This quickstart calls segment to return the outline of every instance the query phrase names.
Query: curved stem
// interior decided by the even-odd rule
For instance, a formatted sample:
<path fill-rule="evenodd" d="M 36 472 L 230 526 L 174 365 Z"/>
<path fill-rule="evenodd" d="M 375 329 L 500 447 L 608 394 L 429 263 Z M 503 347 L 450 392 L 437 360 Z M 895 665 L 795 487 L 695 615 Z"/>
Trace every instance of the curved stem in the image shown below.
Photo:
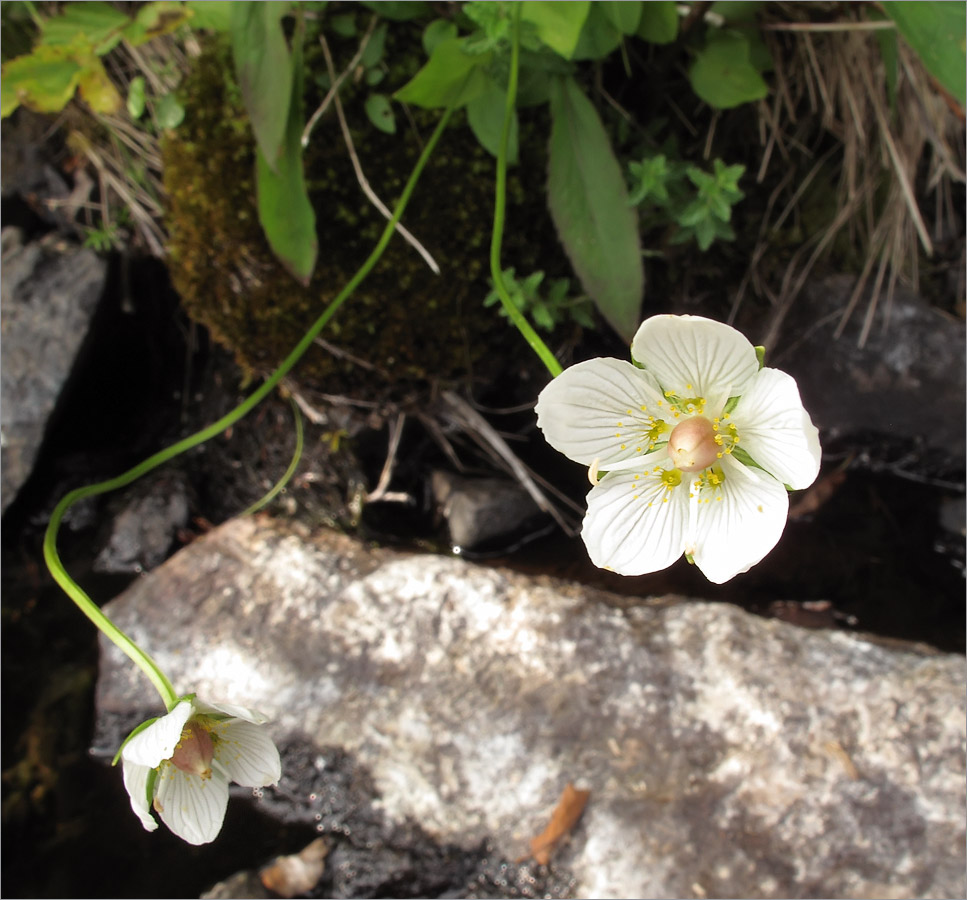
<path fill-rule="evenodd" d="M 158 691 L 169 710 L 177 703 L 178 697 L 171 683 L 151 657 L 109 619 L 103 612 L 71 578 L 64 567 L 57 550 L 56 539 L 63 516 L 72 505 L 82 499 L 119 489 L 173 458 L 225 431 L 249 412 L 270 393 L 306 352 L 326 324 L 377 263 L 390 240 L 421 174 L 453 111 L 452 107 L 446 110 L 422 152 L 401 194 L 394 211 L 374 249 L 347 284 L 331 302 L 285 359 L 266 381 L 238 406 L 212 424 L 158 452 L 117 477 L 71 491 L 55 507 L 45 533 L 43 548 L 45 562 L 55 580 L 86 616 L 140 668 Z"/>
<path fill-rule="evenodd" d="M 500 255 L 506 208 L 507 155 L 510 129 L 515 109 L 518 79 L 519 55 L 520 4 L 514 4 L 512 53 L 501 142 L 497 162 L 494 217 L 490 256 L 491 276 L 496 290 L 506 312 L 528 343 L 555 377 L 561 373 L 562 368 L 554 356 L 512 300 L 504 282 L 500 262 Z"/>
<path fill-rule="evenodd" d="M 290 400 L 295 421 L 296 435 L 295 447 L 292 459 L 285 472 L 275 485 L 260 499 L 246 509 L 240 516 L 251 515 L 264 507 L 283 489 L 295 473 L 302 456 L 304 439 L 303 419 L 297 404 L 294 400 Z"/>

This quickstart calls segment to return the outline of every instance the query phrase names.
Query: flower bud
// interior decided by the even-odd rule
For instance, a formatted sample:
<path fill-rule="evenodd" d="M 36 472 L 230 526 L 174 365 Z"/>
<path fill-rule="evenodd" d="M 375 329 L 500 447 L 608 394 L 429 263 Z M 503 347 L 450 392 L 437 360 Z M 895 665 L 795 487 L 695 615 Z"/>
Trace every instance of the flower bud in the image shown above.
<path fill-rule="evenodd" d="M 179 769 L 189 774 L 195 774 L 207 779 L 211 774 L 211 763 L 214 752 L 213 741 L 208 730 L 194 721 L 189 721 L 185 726 L 170 762 Z"/>
<path fill-rule="evenodd" d="M 668 439 L 667 452 L 676 467 L 685 472 L 692 472 L 704 469 L 711 465 L 717 460 L 720 448 L 715 439 L 715 431 L 711 422 L 703 416 L 693 416 L 679 423 L 672 431 Z"/>

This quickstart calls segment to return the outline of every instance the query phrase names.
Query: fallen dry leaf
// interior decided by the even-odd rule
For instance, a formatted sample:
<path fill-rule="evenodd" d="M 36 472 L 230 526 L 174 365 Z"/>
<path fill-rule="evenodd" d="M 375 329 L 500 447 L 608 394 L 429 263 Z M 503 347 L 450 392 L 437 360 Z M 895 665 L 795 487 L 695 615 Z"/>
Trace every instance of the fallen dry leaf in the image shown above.
<path fill-rule="evenodd" d="M 564 789 L 547 827 L 541 835 L 532 839 L 530 843 L 531 854 L 538 865 L 547 865 L 555 846 L 574 826 L 580 817 L 590 796 L 590 791 L 577 789 L 569 782 Z"/>
<path fill-rule="evenodd" d="M 317 838 L 297 854 L 278 857 L 259 871 L 259 875 L 263 885 L 281 897 L 290 898 L 308 893 L 318 882 L 324 871 L 324 860 L 329 851 L 329 846 L 323 838 Z"/>

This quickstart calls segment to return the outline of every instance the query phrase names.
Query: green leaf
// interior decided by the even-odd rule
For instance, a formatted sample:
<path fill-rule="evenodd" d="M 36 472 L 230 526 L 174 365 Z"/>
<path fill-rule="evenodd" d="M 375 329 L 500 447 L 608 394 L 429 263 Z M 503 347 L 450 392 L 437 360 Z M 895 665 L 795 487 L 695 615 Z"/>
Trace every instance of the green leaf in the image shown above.
<path fill-rule="evenodd" d="M 765 4 L 759 0 L 718 0 L 710 7 L 710 12 L 721 17 L 723 21 L 730 24 L 755 22 L 758 13 Z"/>
<path fill-rule="evenodd" d="M 629 36 L 635 34 L 640 24 L 643 3 L 638 0 L 634 2 L 609 2 L 603 0 L 596 5 L 612 25 L 624 35 Z"/>
<path fill-rule="evenodd" d="M 145 110 L 146 102 L 146 82 L 144 76 L 137 76 L 129 83 L 126 105 L 129 116 L 134 120 L 139 119 Z"/>
<path fill-rule="evenodd" d="M 457 38 L 458 29 L 455 23 L 449 20 L 440 18 L 429 23 L 424 30 L 422 36 L 422 45 L 428 57 L 432 56 L 433 52 L 438 45 L 444 41 Z"/>
<path fill-rule="evenodd" d="M 42 43 L 48 46 L 63 46 L 79 43 L 90 45 L 99 54 L 104 54 L 114 47 L 120 39 L 120 30 L 130 21 L 126 15 L 108 3 L 100 2 L 68 3 L 62 14 L 46 21 L 43 26 Z"/>
<path fill-rule="evenodd" d="M 403 102 L 426 108 L 446 107 L 452 104 L 458 108 L 466 104 L 487 89 L 487 80 L 482 68 L 491 62 L 492 53 L 471 56 L 462 51 L 463 39 L 454 38 L 440 42 L 434 49 L 427 64 L 417 72 L 413 79 L 395 93 L 394 98 Z"/>
<path fill-rule="evenodd" d="M 168 93 L 160 99 L 155 110 L 155 116 L 158 126 L 163 129 L 168 129 L 175 128 L 184 120 L 185 110 L 173 93 Z"/>
<path fill-rule="evenodd" d="M 375 93 L 368 96 L 364 106 L 366 114 L 370 120 L 379 130 L 391 134 L 396 132 L 395 118 L 389 98 L 383 94 Z"/>
<path fill-rule="evenodd" d="M 232 7 L 236 4 L 231 0 L 189 0 L 184 6 L 193 13 L 190 23 L 192 28 L 224 32 L 229 31 L 231 27 Z"/>
<path fill-rule="evenodd" d="M 234 61 L 239 83 L 259 149 L 270 168 L 276 170 L 283 149 L 290 109 L 297 101 L 292 95 L 293 75 L 293 64 L 280 21 L 288 10 L 289 3 L 236 2 L 232 7 L 232 40 Z"/>
<path fill-rule="evenodd" d="M 467 107 L 468 121 L 478 141 L 492 156 L 497 157 L 502 137 L 506 98 L 505 92 L 488 79 L 489 83 L 485 91 L 471 101 Z M 518 118 L 515 110 L 511 120 L 507 159 L 509 165 L 516 165 L 518 161 Z"/>
<path fill-rule="evenodd" d="M 900 33 L 920 58 L 926 68 L 955 99 L 964 107 L 967 103 L 964 74 L 967 63 L 967 43 L 964 38 L 967 25 L 967 7 L 964 3 L 938 2 L 931 0 L 917 0 L 917 2 L 885 2 L 881 4 L 887 15 L 895 22 Z"/>
<path fill-rule="evenodd" d="M 591 4 L 585 0 L 574 0 L 574 2 L 539 2 L 539 0 L 529 0 L 521 3 L 521 19 L 535 25 L 538 35 L 542 42 L 565 58 L 570 59 L 577 45 L 580 34 L 589 13 Z"/>
<path fill-rule="evenodd" d="M 9 115 L 20 103 L 37 112 L 59 112 L 70 100 L 74 94 L 82 72 L 82 66 L 70 56 L 67 47 L 52 47 L 41 44 L 31 54 L 13 59 L 4 64 L 2 68 L 3 103 L 2 116 Z"/>
<path fill-rule="evenodd" d="M 185 6 L 173 0 L 156 0 L 142 6 L 138 11 L 134 20 L 125 27 L 122 33 L 126 41 L 135 46 L 143 44 L 157 37 L 173 32 L 192 18 Z"/>
<path fill-rule="evenodd" d="M 678 34 L 679 20 L 676 3 L 671 0 L 655 0 L 643 4 L 640 23 L 636 33 L 638 37 L 651 43 L 662 44 L 670 43 L 676 40 Z"/>
<path fill-rule="evenodd" d="M 362 65 L 368 69 L 378 65 L 382 60 L 385 48 L 385 42 L 388 29 L 388 24 L 382 21 L 374 30 L 365 48 L 360 60 Z"/>
<path fill-rule="evenodd" d="M 578 42 L 570 58 L 576 60 L 591 60 L 604 59 L 620 45 L 622 38 L 622 33 L 614 26 L 610 22 L 601 9 L 599 3 L 593 3 L 579 37 Z"/>
<path fill-rule="evenodd" d="M 552 219 L 569 258 L 583 286 L 605 318 L 622 337 L 630 341 L 637 327 L 644 288 L 644 275 L 635 209 L 630 208 L 622 174 L 598 114 L 572 77 L 553 79 L 551 91 L 552 126 L 549 151 L 548 200 Z"/>
<path fill-rule="evenodd" d="M 329 18 L 327 23 L 333 33 L 342 38 L 351 38 L 357 35 L 357 29 L 355 17 L 354 13 L 340 13 Z"/>
<path fill-rule="evenodd" d="M 693 89 L 702 100 L 715 108 L 726 109 L 765 97 L 769 90 L 759 72 L 749 60 L 749 42 L 744 36 L 733 32 L 718 32 L 711 37 L 690 68 L 689 76 Z"/>
<path fill-rule="evenodd" d="M 361 2 L 363 6 L 387 19 L 394 21 L 409 21 L 430 14 L 431 8 L 427 2 L 406 2 L 406 0 L 384 0 L 384 2 Z"/>
<path fill-rule="evenodd" d="M 303 170 L 301 136 L 303 125 L 303 108 L 302 97 L 304 68 L 302 58 L 303 25 L 299 22 L 293 39 L 291 101 L 279 157 L 274 170 L 259 147 L 256 156 L 256 183 L 259 220 L 274 254 L 295 278 L 304 284 L 308 284 L 314 268 L 318 250 L 314 212 L 308 196 Z"/>

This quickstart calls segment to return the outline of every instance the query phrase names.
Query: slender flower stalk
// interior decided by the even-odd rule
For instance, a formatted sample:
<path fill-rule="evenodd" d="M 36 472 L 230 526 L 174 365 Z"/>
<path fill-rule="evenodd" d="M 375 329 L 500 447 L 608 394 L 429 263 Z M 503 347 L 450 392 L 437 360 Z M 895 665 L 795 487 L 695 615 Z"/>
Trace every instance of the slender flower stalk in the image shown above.
<path fill-rule="evenodd" d="M 779 370 L 761 367 L 757 349 L 734 328 L 700 317 L 667 315 L 650 318 L 641 325 L 631 346 L 634 364 L 616 359 L 591 359 L 567 369 L 541 392 L 536 409 L 539 425 L 549 443 L 570 458 L 587 466 L 592 484 L 582 535 L 593 563 L 628 576 L 663 570 L 684 553 L 713 582 L 721 583 L 752 568 L 777 544 L 789 511 L 787 490 L 809 487 L 818 474 L 821 458 L 818 432 L 802 405 L 794 379 Z"/>

